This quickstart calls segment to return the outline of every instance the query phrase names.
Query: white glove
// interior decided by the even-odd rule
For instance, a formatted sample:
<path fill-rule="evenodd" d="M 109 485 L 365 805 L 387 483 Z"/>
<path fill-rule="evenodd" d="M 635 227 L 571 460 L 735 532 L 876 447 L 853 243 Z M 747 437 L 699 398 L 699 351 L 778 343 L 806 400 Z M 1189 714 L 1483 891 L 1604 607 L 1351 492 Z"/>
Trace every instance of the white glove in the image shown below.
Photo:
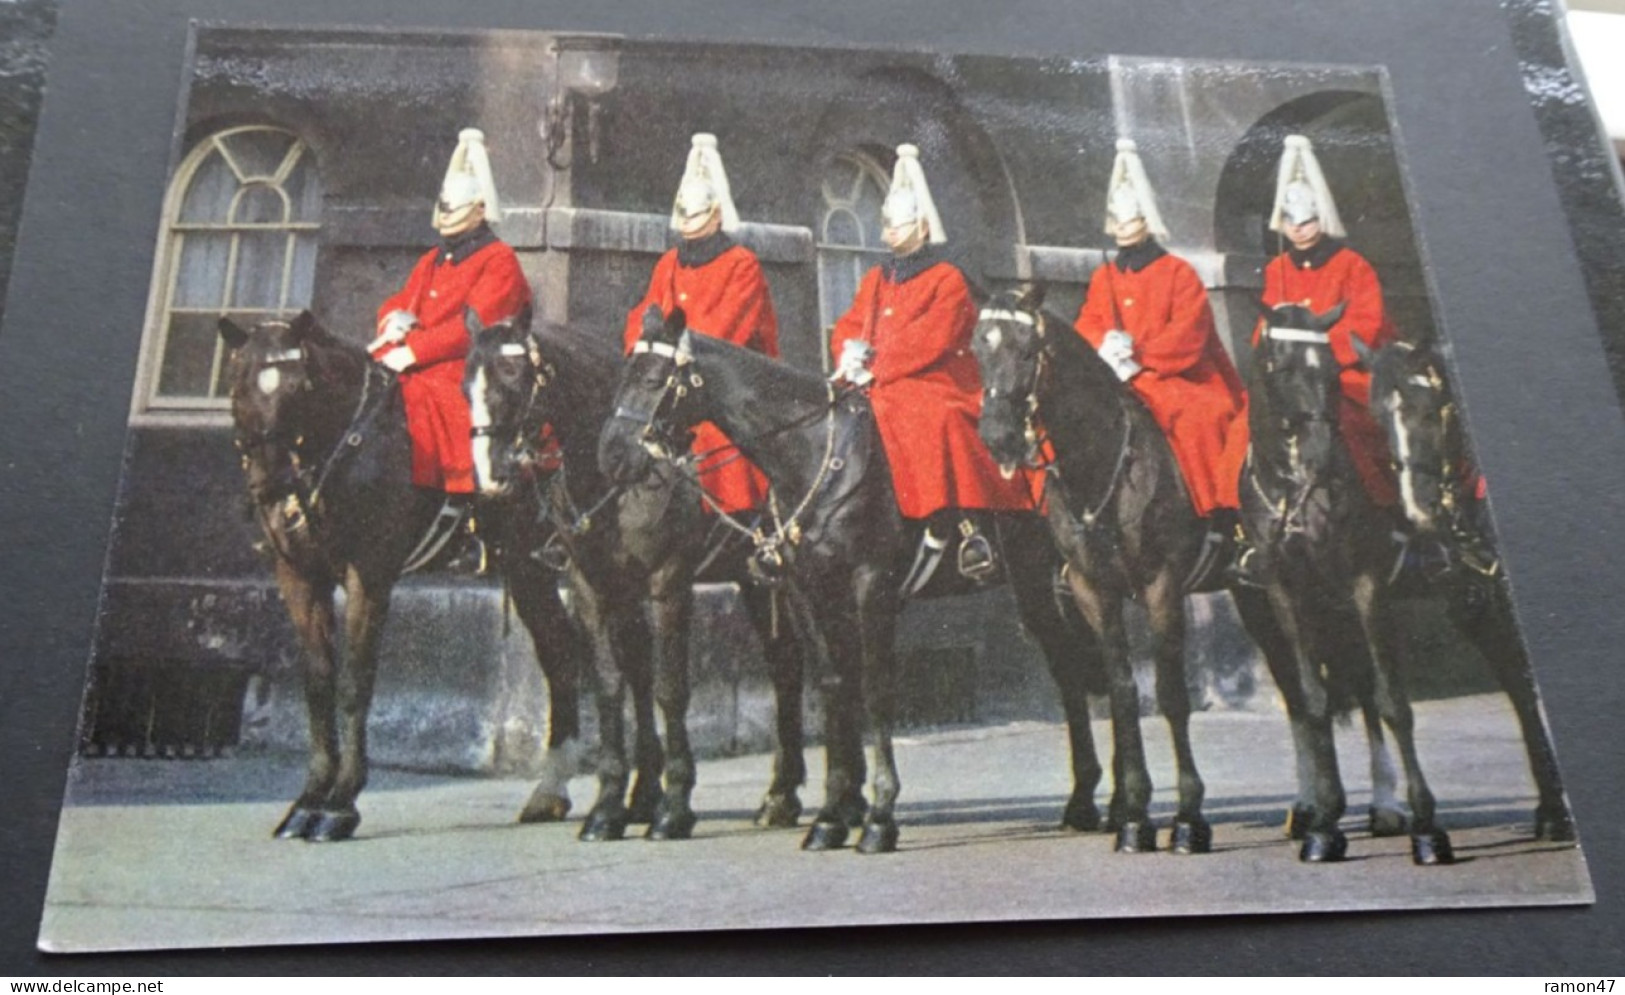
<path fill-rule="evenodd" d="M 379 334 L 369 348 L 369 352 L 387 344 L 399 344 L 404 342 L 408 331 L 419 326 L 419 319 L 409 311 L 399 309 L 389 312 L 379 324 Z"/>
<path fill-rule="evenodd" d="M 867 368 L 875 353 L 870 345 L 858 339 L 849 339 L 844 343 L 840 359 L 832 379 L 843 380 L 855 386 L 865 386 L 873 380 L 873 376 Z"/>
<path fill-rule="evenodd" d="M 403 372 L 417 363 L 415 354 L 410 347 L 401 346 L 393 349 L 383 355 L 379 360 L 384 366 L 397 373 Z"/>
<path fill-rule="evenodd" d="M 1098 350 L 1099 355 L 1113 370 L 1120 380 L 1126 381 L 1142 371 L 1143 367 L 1133 358 L 1134 346 L 1133 339 L 1126 332 L 1114 329 L 1106 333 Z"/>
<path fill-rule="evenodd" d="M 1121 356 L 1110 363 L 1114 372 L 1122 382 L 1127 382 L 1143 370 L 1143 366 L 1136 361 L 1130 356 Z"/>

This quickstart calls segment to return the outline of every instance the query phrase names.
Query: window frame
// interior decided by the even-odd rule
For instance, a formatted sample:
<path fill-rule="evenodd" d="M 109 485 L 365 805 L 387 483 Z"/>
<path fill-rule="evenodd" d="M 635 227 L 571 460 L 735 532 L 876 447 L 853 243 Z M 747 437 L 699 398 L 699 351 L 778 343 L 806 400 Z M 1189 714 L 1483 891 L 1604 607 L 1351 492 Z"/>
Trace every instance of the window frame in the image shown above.
<path fill-rule="evenodd" d="M 863 219 L 857 209 L 865 182 L 872 180 L 878 188 L 883 202 L 890 186 L 890 173 L 879 161 L 860 149 L 849 149 L 834 156 L 824 174 L 819 179 L 820 214 L 815 227 L 814 253 L 817 265 L 818 303 L 820 314 L 821 359 L 826 373 L 831 370 L 830 335 L 841 314 L 829 314 L 824 311 L 826 300 L 825 286 L 826 270 L 838 264 L 831 254 L 842 253 L 841 265 L 856 263 L 859 267 L 853 287 L 859 286 L 868 267 L 862 265 L 862 258 L 872 256 L 877 263 L 892 255 L 882 243 L 868 244 Z M 864 243 L 856 245 L 828 242 L 828 231 L 832 219 L 842 211 L 852 218 Z M 846 199 L 837 199 L 830 185 L 830 171 L 842 164 L 858 167 L 851 189 L 845 192 Z M 873 234 L 879 236 L 881 230 L 877 227 Z"/>
<path fill-rule="evenodd" d="M 165 396 L 158 393 L 173 314 L 230 315 L 236 314 L 292 316 L 309 304 L 272 309 L 261 307 L 175 306 L 185 234 L 201 232 L 276 232 L 288 235 L 283 255 L 279 301 L 285 303 L 295 279 L 296 233 L 307 232 L 317 237 L 318 251 L 322 221 L 231 222 L 247 192 L 264 189 L 277 193 L 286 209 L 292 206 L 285 182 L 300 165 L 312 172 L 319 199 L 321 177 L 314 147 L 296 131 L 274 124 L 254 123 L 214 130 L 196 142 L 179 164 L 165 194 L 131 405 L 131 424 L 219 427 L 230 423 L 230 397 Z M 181 221 L 181 213 L 199 171 L 218 152 L 237 183 L 225 221 Z M 239 165 L 224 140 L 251 132 L 270 132 L 292 140 L 273 174 L 248 173 Z M 222 287 L 233 288 L 237 281 L 238 240 L 232 240 Z M 226 354 L 217 339 L 211 363 L 210 384 L 216 381 Z"/>

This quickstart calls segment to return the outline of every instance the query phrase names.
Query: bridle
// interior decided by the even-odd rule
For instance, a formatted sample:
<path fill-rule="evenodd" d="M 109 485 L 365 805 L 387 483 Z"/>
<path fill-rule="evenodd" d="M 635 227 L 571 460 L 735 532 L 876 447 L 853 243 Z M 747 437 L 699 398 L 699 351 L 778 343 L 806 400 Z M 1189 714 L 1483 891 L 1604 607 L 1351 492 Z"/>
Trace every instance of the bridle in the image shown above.
<path fill-rule="evenodd" d="M 556 369 L 542 357 L 538 340 L 527 332 L 523 342 L 503 342 L 498 346 L 497 355 L 504 358 L 523 359 L 528 363 L 528 390 L 515 418 L 505 458 L 506 464 L 522 471 L 534 466 L 537 458 L 535 442 L 541 432 L 543 418 L 539 416 L 542 392 L 557 378 Z M 471 409 L 471 441 L 481 439 L 496 439 L 503 434 L 501 427 L 481 416 L 480 406 Z"/>
<path fill-rule="evenodd" d="M 1302 462 L 1301 435 L 1306 426 L 1327 425 L 1335 434 L 1337 419 L 1329 404 L 1325 409 L 1292 412 L 1278 418 L 1278 425 L 1285 439 L 1288 457 L 1286 479 L 1293 489 L 1277 499 L 1265 491 L 1256 473 L 1249 474 L 1254 489 L 1269 509 L 1279 535 L 1306 532 L 1305 513 L 1313 494 L 1324 485 L 1324 468 L 1305 468 Z M 1330 337 L 1327 332 L 1310 329 L 1283 328 L 1266 325 L 1263 336 L 1266 340 L 1306 346 L 1330 346 Z M 1264 357 L 1264 372 L 1266 380 L 1279 368 L 1273 350 L 1266 349 Z"/>
<path fill-rule="evenodd" d="M 1062 476 L 1059 465 L 1044 455 L 1049 436 L 1039 416 L 1039 396 L 1050 375 L 1050 342 L 1047 336 L 1048 326 L 1043 311 L 989 307 L 979 312 L 979 321 L 1008 321 L 1033 328 L 1038 344 L 1034 358 L 1032 375 L 1027 382 L 1023 421 L 1023 436 L 1027 446 L 1026 467 L 1033 469 L 1041 469 L 1066 492 L 1070 490 Z M 1100 522 L 1116 496 L 1131 460 L 1134 420 L 1126 406 L 1121 411 L 1123 430 L 1111 475 L 1100 497 L 1075 517 L 1085 530 L 1093 530 Z M 984 387 L 984 400 L 996 399 L 1000 394 L 994 387 Z M 1119 401 L 1126 401 L 1125 395 L 1119 393 Z"/>
<path fill-rule="evenodd" d="M 666 378 L 659 394 L 647 411 L 618 404 L 611 418 L 642 424 L 638 436 L 640 444 L 651 457 L 661 461 L 679 462 L 686 446 L 678 446 L 679 430 L 676 425 L 676 415 L 679 407 L 690 391 L 704 388 L 704 378 L 697 369 L 688 369 L 694 362 L 686 331 L 676 345 L 641 339 L 632 348 L 632 356 L 650 354 L 672 360 L 673 370 Z"/>
<path fill-rule="evenodd" d="M 1455 530 L 1464 511 L 1457 497 L 1457 489 L 1464 466 L 1462 459 L 1461 426 L 1457 406 L 1434 359 L 1410 343 L 1397 343 L 1398 347 L 1412 357 L 1421 359 L 1421 368 L 1407 373 L 1404 379 L 1409 385 L 1425 389 L 1433 401 L 1427 406 L 1436 411 L 1440 424 L 1437 463 L 1433 465 L 1405 458 L 1409 453 L 1392 452 L 1392 467 L 1402 480 L 1408 474 L 1435 478 L 1438 482 L 1439 516 L 1450 531 Z M 1408 438 L 1399 403 L 1392 414 L 1395 432 Z"/>

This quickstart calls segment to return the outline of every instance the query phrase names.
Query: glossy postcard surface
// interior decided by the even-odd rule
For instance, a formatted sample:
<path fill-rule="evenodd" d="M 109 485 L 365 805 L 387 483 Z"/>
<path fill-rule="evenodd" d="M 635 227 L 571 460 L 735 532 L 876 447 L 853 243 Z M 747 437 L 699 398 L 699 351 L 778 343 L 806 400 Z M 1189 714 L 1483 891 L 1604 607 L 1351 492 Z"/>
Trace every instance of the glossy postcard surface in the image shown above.
<path fill-rule="evenodd" d="M 194 34 L 140 346 L 113 544 L 39 943 L 55 952 L 638 931 L 1587 903 L 1594 898 L 1524 647 L 1460 398 L 1381 68 L 1116 57 L 1070 60 L 885 49 L 787 47 L 549 32 L 434 33 L 211 27 Z"/>

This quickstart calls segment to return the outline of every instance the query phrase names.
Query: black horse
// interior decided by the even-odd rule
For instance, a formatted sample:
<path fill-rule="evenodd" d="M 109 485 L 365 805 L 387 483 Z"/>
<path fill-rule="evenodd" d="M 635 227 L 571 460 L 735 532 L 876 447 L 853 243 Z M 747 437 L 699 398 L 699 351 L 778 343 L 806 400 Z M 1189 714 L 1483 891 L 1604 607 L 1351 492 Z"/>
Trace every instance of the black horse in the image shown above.
<path fill-rule="evenodd" d="M 1479 490 L 1464 428 L 1441 361 L 1430 350 L 1398 342 L 1380 351 L 1372 361 L 1371 409 L 1387 433 L 1404 510 L 1416 541 L 1437 543 L 1445 552 L 1444 569 L 1435 573 L 1433 587 L 1445 597 L 1451 619 L 1488 662 L 1509 697 L 1518 719 L 1539 798 L 1534 816 L 1535 838 L 1566 842 L 1576 838 L 1554 754 L 1541 712 L 1531 667 L 1516 627 L 1510 594 L 1506 586 L 1485 501 Z"/>
<path fill-rule="evenodd" d="M 305 687 L 312 755 L 304 787 L 275 832 L 276 837 L 328 841 L 352 837 L 361 819 L 355 802 L 367 779 L 366 722 L 374 687 L 379 641 L 394 585 L 444 504 L 443 495 L 411 485 L 411 445 L 397 380 L 357 346 L 329 335 L 306 311 L 291 321 L 265 321 L 248 331 L 222 318 L 218 331 L 232 351 L 228 370 L 235 434 L 252 506 L 272 555 L 276 581 L 305 651 Z M 573 638 L 554 587 L 519 576 L 509 579 L 551 689 L 550 746 L 556 747 L 578 736 L 578 662 L 566 649 Z M 336 653 L 334 591 L 341 584 L 346 592 L 344 655 Z"/>
<path fill-rule="evenodd" d="M 657 308 L 645 313 L 643 335 L 624 371 L 613 420 L 605 426 L 600 445 L 600 465 L 618 481 L 635 482 L 686 452 L 685 433 L 702 419 L 714 422 L 768 477 L 779 500 L 773 520 L 757 533 L 755 555 L 759 571 L 781 578 L 788 607 L 825 669 L 827 774 L 825 801 L 802 846 L 819 851 L 843 845 L 850 825 L 864 825 L 857 850 L 867 853 L 895 850 L 899 838 L 894 812 L 900 784 L 892 750 L 897 678 L 893 640 L 903 597 L 899 587 L 920 540 L 899 516 L 887 461 L 867 398 L 861 392 L 840 390 L 820 377 L 687 330 L 680 310 L 663 319 Z M 997 537 L 1024 622 L 1046 653 L 1068 717 L 1075 785 L 1062 822 L 1073 829 L 1095 829 L 1100 821 L 1092 796 L 1101 774 L 1089 729 L 1087 703 L 1091 642 L 1066 625 L 1051 596 L 1050 579 L 1058 562 L 1040 523 L 1032 517 L 1000 521 Z M 864 816 L 863 718 L 873 738 L 873 804 Z"/>
<path fill-rule="evenodd" d="M 485 508 L 501 513 L 504 524 L 494 537 L 504 560 L 527 564 L 554 558 L 566 561 L 578 614 L 590 641 L 600 719 L 599 795 L 581 830 L 582 840 L 621 839 L 629 821 L 649 821 L 651 839 L 687 839 L 697 821 L 690 800 L 696 773 L 687 727 L 689 692 L 688 645 L 696 579 L 738 582 L 748 614 L 759 632 L 778 695 L 778 741 L 772 781 L 756 818 L 764 826 L 795 826 L 801 810 L 798 789 L 805 782 L 801 652 L 788 626 L 774 626 L 770 591 L 749 581 L 744 537 L 717 538 L 685 476 L 664 464 L 633 485 L 614 487 L 599 470 L 595 456 L 600 430 L 608 419 L 623 357 L 610 337 L 554 326 L 533 330 L 528 311 L 516 320 L 474 330 L 474 344 L 467 358 L 464 389 L 472 407 L 474 464 Z M 628 805 L 623 713 L 626 689 L 649 685 L 665 719 L 665 752 L 651 722 L 640 721 L 634 754 L 638 777 Z M 559 448 L 556 470 L 540 471 L 536 452 L 546 425 Z"/>
<path fill-rule="evenodd" d="M 981 312 L 972 343 L 984 384 L 980 435 L 1004 470 L 1045 462 L 1047 515 L 1055 542 L 1068 563 L 1067 580 L 1080 610 L 1101 639 L 1110 681 L 1116 775 L 1110 811 L 1119 850 L 1133 852 L 1156 849 L 1155 830 L 1146 813 L 1152 789 L 1139 727 L 1139 701 L 1124 626 L 1124 607 L 1132 598 L 1148 611 L 1159 706 L 1171 730 L 1176 760 L 1179 801 L 1168 846 L 1179 853 L 1207 852 L 1212 833 L 1201 812 L 1204 790 L 1191 747 L 1189 729 L 1191 706 L 1185 676 L 1186 594 L 1221 589 L 1228 577 L 1204 567 L 1203 548 L 1209 529 L 1193 510 L 1183 477 L 1165 437 L 1147 409 L 1065 320 L 1042 309 L 1042 287 L 997 294 Z M 1240 616 L 1293 705 L 1296 664 L 1261 590 L 1241 585 L 1229 585 Z M 1392 825 L 1399 813 L 1374 806 L 1373 827 Z M 1373 743 L 1373 768 L 1380 780 L 1386 769 L 1379 736 Z M 1307 777 L 1301 776 L 1297 813 L 1308 807 Z"/>
<path fill-rule="evenodd" d="M 1298 663 L 1296 693 L 1303 710 L 1300 751 L 1306 749 L 1315 780 L 1314 802 L 1300 855 L 1306 861 L 1342 860 L 1348 843 L 1338 824 L 1346 805 L 1332 734 L 1332 720 L 1342 697 L 1372 695 L 1384 721 L 1395 735 L 1407 780 L 1413 860 L 1420 864 L 1450 863 L 1454 857 L 1447 834 L 1435 825 L 1435 801 L 1423 775 L 1415 746 L 1413 713 L 1399 670 L 1388 583 L 1394 567 L 1393 516 L 1368 498 L 1339 432 L 1340 369 L 1326 333 L 1342 315 L 1342 305 L 1320 316 L 1298 305 L 1284 305 L 1265 311 L 1265 327 L 1253 355 L 1254 371 L 1249 417 L 1252 445 L 1242 484 L 1242 520 L 1247 536 L 1257 549 L 1257 571 Z"/>

